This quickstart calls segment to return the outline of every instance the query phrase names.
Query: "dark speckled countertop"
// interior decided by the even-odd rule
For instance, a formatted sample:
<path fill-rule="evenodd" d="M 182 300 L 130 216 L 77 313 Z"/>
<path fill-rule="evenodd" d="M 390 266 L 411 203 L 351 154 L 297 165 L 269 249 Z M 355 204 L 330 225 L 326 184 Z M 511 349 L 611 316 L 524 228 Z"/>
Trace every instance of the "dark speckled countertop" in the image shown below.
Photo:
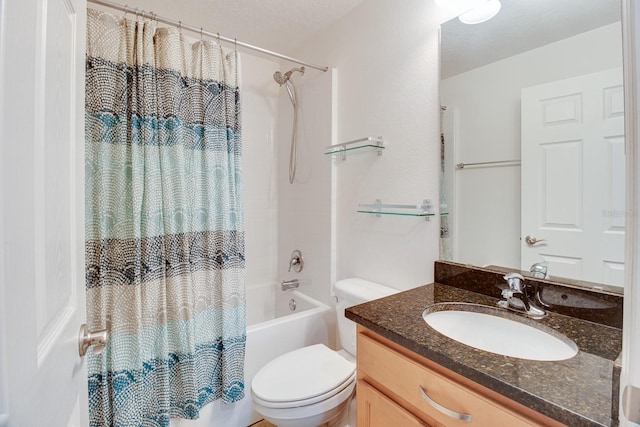
<path fill-rule="evenodd" d="M 445 302 L 466 302 L 494 306 L 499 298 L 452 286 L 435 283 L 348 308 L 346 312 L 346 317 L 386 338 L 511 399 L 544 414 L 569 426 L 617 426 L 617 396 L 619 377 L 619 367 L 615 362 L 620 353 L 622 344 L 622 329 L 552 312 L 539 322 L 558 331 L 573 340 L 579 347 L 579 353 L 571 359 L 553 362 L 525 360 L 482 351 L 455 341 L 430 328 L 421 317 L 424 309 L 431 304 Z"/>

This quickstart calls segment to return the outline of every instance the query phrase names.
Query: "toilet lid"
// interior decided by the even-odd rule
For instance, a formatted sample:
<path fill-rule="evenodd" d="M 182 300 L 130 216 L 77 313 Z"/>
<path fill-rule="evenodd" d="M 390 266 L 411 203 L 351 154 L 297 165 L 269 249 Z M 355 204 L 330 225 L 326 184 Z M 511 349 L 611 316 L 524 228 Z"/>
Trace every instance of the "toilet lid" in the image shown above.
<path fill-rule="evenodd" d="M 321 344 L 317 344 L 292 351 L 273 360 L 263 367 L 254 377 L 251 388 L 254 395 L 261 400 L 273 402 L 288 402 L 306 400 L 327 393 L 343 384 L 354 374 L 355 364 L 343 358 L 336 352 Z"/>

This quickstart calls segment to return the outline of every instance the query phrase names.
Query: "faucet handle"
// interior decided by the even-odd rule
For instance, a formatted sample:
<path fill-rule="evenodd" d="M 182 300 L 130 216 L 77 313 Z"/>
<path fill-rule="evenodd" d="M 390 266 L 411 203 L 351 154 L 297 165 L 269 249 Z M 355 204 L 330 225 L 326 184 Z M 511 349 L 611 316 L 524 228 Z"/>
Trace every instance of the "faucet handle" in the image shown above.
<path fill-rule="evenodd" d="M 289 263 L 289 267 L 288 271 L 291 272 L 291 269 L 294 268 L 294 271 L 298 273 L 301 272 L 304 266 L 304 259 L 301 252 L 298 250 L 294 250 L 291 255 L 291 257 Z"/>
<path fill-rule="evenodd" d="M 509 286 L 509 289 L 514 290 L 512 291 L 522 292 L 522 282 L 524 282 L 524 278 L 521 274 L 513 272 L 509 273 L 507 273 L 504 277 L 504 278 L 507 282 Z"/>

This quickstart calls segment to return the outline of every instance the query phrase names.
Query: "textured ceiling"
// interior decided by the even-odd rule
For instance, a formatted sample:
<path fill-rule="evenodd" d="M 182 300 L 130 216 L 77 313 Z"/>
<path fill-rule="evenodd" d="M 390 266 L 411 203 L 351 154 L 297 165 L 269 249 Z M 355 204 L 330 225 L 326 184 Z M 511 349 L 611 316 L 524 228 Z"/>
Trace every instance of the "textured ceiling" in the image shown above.
<path fill-rule="evenodd" d="M 620 0 L 502 0 L 502 9 L 495 17 L 484 23 L 473 25 L 465 25 L 456 18 L 442 25 L 442 78 L 449 77 L 474 68 L 590 30 L 615 22 L 620 20 L 621 12 Z"/>
<path fill-rule="evenodd" d="M 270 50 L 289 55 L 298 46 L 310 38 L 317 32 L 327 27 L 359 5 L 364 0 L 111 0 L 121 4 L 127 3 L 128 7 L 148 11 L 213 32 Z"/>

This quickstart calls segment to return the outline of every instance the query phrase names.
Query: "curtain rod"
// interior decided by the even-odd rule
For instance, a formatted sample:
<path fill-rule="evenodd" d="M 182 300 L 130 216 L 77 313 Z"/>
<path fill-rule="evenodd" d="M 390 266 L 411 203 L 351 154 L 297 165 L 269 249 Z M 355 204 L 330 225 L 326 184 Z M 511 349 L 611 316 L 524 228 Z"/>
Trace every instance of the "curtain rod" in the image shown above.
<path fill-rule="evenodd" d="M 88 2 L 97 4 L 124 12 L 134 13 L 138 16 L 167 24 L 227 42 L 239 46 L 288 61 L 316 69 L 324 72 L 328 71 L 328 67 L 314 64 L 275 52 L 230 38 L 204 30 L 201 28 L 185 24 L 180 21 L 177 21 L 157 15 L 153 13 L 147 13 L 134 9 L 106 0 L 87 0 Z"/>

